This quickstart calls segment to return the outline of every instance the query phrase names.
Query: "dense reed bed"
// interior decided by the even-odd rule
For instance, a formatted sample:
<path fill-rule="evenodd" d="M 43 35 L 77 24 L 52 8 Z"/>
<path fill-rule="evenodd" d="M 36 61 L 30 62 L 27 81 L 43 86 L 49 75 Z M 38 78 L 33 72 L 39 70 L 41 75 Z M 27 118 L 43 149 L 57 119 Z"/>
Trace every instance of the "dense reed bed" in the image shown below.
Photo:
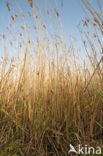
<path fill-rule="evenodd" d="M 79 144 L 84 145 L 91 145 L 95 147 L 97 145 L 103 147 L 103 60 L 102 62 L 103 47 L 101 37 L 103 34 L 103 12 L 98 14 L 90 4 L 84 1 L 81 5 L 85 8 L 89 17 L 87 15 L 78 27 L 85 51 L 87 55 L 86 61 L 82 62 L 82 69 L 80 66 L 79 60 L 81 56 L 75 45 L 72 34 L 70 38 L 70 45 L 66 44 L 65 35 L 63 36 L 58 33 L 48 35 L 48 29 L 47 25 L 42 24 L 41 12 L 38 6 L 34 6 L 32 1 L 28 1 L 32 10 L 32 16 L 35 22 L 35 27 L 36 35 L 35 39 L 31 40 L 29 32 L 30 28 L 25 22 L 25 16 L 20 9 L 20 14 L 22 18 L 24 25 L 22 25 L 22 30 L 23 34 L 19 31 L 15 41 L 10 25 L 7 27 L 10 34 L 8 38 L 3 32 L 2 38 L 3 36 L 2 42 L 7 43 L 4 47 L 5 53 L 3 57 L 1 57 L 0 68 L 0 156 L 68 156 L 69 144 L 71 144 L 75 146 Z M 55 15 L 53 16 L 55 27 L 57 26 L 55 22 L 57 19 L 61 25 L 59 11 L 54 10 Z M 12 22 L 16 25 L 17 14 L 13 15 L 10 14 Z M 49 16 L 49 10 L 46 9 L 46 16 Z M 13 47 L 13 41 L 16 45 L 16 51 Z M 10 12 L 10 6 L 7 2 L 8 11 Z M 11 49 L 13 51 L 13 55 L 9 54 Z M 101 11 L 101 6 L 98 0 L 99 7 Z M 80 25 L 84 25 L 85 29 Z M 92 33 L 90 31 L 92 26 Z M 93 40 L 94 37 L 95 43 Z"/>

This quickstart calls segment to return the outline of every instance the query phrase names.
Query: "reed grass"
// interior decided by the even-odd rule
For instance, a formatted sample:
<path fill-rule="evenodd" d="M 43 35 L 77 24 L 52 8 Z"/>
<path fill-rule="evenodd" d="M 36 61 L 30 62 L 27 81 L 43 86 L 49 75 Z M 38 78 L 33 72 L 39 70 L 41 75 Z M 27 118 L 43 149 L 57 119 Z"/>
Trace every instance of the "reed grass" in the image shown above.
<path fill-rule="evenodd" d="M 38 6 L 35 7 L 32 0 L 28 2 L 32 8 L 32 15 L 28 14 L 34 18 L 37 39 L 31 40 L 29 32 L 29 25 L 26 24 L 25 16 L 20 9 L 20 14 L 23 20 L 22 28 L 24 32 L 24 35 L 19 31 L 15 43 L 17 46 L 16 52 L 11 57 L 10 52 L 10 48 L 14 39 L 12 33 L 10 33 L 11 27 L 8 27 L 11 38 L 9 41 L 7 36 L 3 33 L 3 39 L 4 43 L 8 43 L 6 49 L 4 56 L 1 60 L 0 67 L 0 156 L 27 156 L 64 156 L 68 155 L 69 145 L 70 143 L 74 145 L 80 144 L 85 145 L 85 144 L 94 146 L 98 145 L 103 147 L 103 70 L 102 54 L 103 52 L 103 45 L 100 37 L 103 32 L 103 21 L 102 14 L 98 14 L 85 0 L 83 5 L 86 5 L 91 14 L 90 20 L 87 16 L 84 22 L 86 28 L 85 32 L 82 27 L 78 27 L 88 58 L 89 66 L 84 62 L 85 65 L 82 70 L 78 61 L 79 57 L 76 53 L 75 42 L 71 34 L 71 43 L 68 49 L 65 39 L 65 32 L 63 37 L 57 32 L 57 34 L 49 34 L 48 28 L 47 24 L 43 25 L 42 21 L 41 12 Z M 94 28 L 95 36 L 97 45 L 93 43 L 93 39 L 89 33 L 88 35 L 89 26 Z M 54 18 L 55 27 L 59 27 L 55 24 L 55 20 L 59 20 L 61 23 L 59 12 L 55 10 L 55 17 Z M 16 19 L 18 15 L 15 16 L 10 14 L 12 22 L 16 25 Z M 49 10 L 46 9 L 46 16 L 50 16 Z M 7 2 L 8 11 L 10 12 L 10 4 Z M 100 9 L 101 9 L 99 1 L 98 2 Z M 19 43 L 21 36 L 21 42 Z M 89 45 L 90 52 L 88 49 Z"/>

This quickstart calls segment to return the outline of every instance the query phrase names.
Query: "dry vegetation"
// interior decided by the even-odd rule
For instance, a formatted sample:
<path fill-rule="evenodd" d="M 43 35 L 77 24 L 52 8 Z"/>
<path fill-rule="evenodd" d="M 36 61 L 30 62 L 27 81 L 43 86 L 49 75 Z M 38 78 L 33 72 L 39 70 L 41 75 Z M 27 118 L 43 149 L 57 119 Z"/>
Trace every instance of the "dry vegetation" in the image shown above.
<path fill-rule="evenodd" d="M 35 25 L 34 27 L 37 34 L 35 41 L 32 41 L 29 34 L 29 25 L 25 23 L 25 16 L 20 9 L 20 14 L 23 20 L 24 25 L 21 28 L 24 35 L 24 39 L 22 33 L 18 32 L 15 43 L 17 47 L 16 50 L 16 55 L 13 48 L 13 57 L 10 53 L 10 49 L 13 45 L 14 35 L 12 31 L 11 24 L 6 28 L 10 34 L 10 39 L 4 34 L 2 35 L 2 39 L 5 44 L 5 53 L 3 58 L 1 58 L 0 67 L 0 156 L 68 156 L 69 144 L 77 145 L 78 143 L 83 145 L 85 144 L 94 146 L 98 145 L 103 147 L 103 60 L 102 62 L 103 47 L 101 37 L 103 34 L 103 12 L 99 0 L 98 3 L 101 13 L 97 13 L 92 6 L 84 1 L 84 5 L 88 8 L 87 14 L 91 14 L 90 19 L 86 14 L 86 18 L 81 22 L 85 29 L 79 25 L 78 28 L 88 57 L 87 59 L 90 65 L 88 67 L 85 62 L 81 70 L 78 61 L 79 56 L 75 52 L 76 47 L 72 35 L 69 48 L 65 41 L 65 37 L 58 34 L 53 34 L 49 37 L 47 24 L 42 24 L 41 12 L 38 6 L 33 5 L 33 1 L 27 0 L 33 12 L 28 14 L 34 18 Z M 60 16 L 58 11 L 54 9 L 54 22 L 56 27 L 55 19 L 60 21 Z M 16 24 L 17 17 L 19 18 L 17 14 L 13 15 L 10 13 L 12 24 Z M 7 2 L 7 7 L 9 12 L 11 11 L 10 4 Z M 46 9 L 46 16 L 50 16 L 49 10 Z M 92 41 L 94 37 L 96 44 Z M 90 31 L 92 26 L 92 33 Z"/>

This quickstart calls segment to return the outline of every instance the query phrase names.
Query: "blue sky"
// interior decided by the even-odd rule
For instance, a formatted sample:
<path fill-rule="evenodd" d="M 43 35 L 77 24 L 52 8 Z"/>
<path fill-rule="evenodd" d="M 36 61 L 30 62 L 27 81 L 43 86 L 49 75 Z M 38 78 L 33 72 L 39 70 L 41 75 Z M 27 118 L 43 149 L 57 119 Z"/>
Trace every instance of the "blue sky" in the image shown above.
<path fill-rule="evenodd" d="M 80 8 L 79 0 L 34 0 L 34 5 L 38 5 L 38 6 L 41 10 L 43 17 L 44 20 L 45 18 L 45 12 L 44 10 L 46 6 L 50 11 L 52 8 L 56 8 L 59 11 L 62 22 L 65 28 L 65 30 L 69 32 L 70 30 L 75 28 L 76 25 L 80 22 L 81 18 L 85 15 L 81 7 Z M 30 10 L 29 4 L 28 4 L 26 0 L 16 0 L 17 1 L 15 4 L 15 0 L 9 0 L 7 1 L 9 2 L 11 6 L 10 5 L 11 10 L 10 14 L 12 14 L 16 12 L 18 12 L 18 5 L 24 13 L 25 15 L 29 9 Z M 6 6 L 6 2 L 7 0 L 0 0 L 0 22 L 2 22 L 2 28 L 7 25 L 10 19 L 8 11 Z M 89 0 L 92 5 L 96 8 L 98 9 L 97 4 L 97 0 Z"/>
<path fill-rule="evenodd" d="M 41 9 L 42 19 L 44 24 L 46 22 L 46 18 L 45 9 L 46 8 L 49 10 L 50 14 L 53 14 L 53 9 L 55 9 L 59 12 L 60 16 L 61 23 L 63 24 L 63 27 L 66 33 L 66 41 L 69 42 L 69 36 L 72 32 L 72 34 L 77 41 L 77 43 L 81 45 L 82 44 L 81 42 L 80 35 L 77 28 L 77 25 L 80 23 L 81 19 L 85 17 L 85 15 L 81 7 L 80 8 L 79 0 L 34 0 L 34 6 L 36 5 Z M 34 24 L 35 25 L 32 20 L 30 22 L 30 18 L 27 13 L 28 11 L 32 11 L 32 9 L 29 4 L 26 0 L 16 0 L 16 2 L 15 4 L 15 0 L 8 0 L 8 1 L 10 4 L 10 12 L 8 12 L 8 10 L 6 6 L 6 0 L 0 0 L 0 34 L 7 34 L 9 37 L 9 34 L 6 28 L 9 24 L 9 23 L 13 23 L 12 19 L 11 19 L 10 15 L 14 15 L 16 12 L 20 17 L 20 14 L 19 9 L 23 10 L 22 11 L 26 16 L 26 24 L 27 22 L 30 26 Z M 12 33 L 15 34 L 17 33 L 17 30 L 23 32 L 22 28 L 21 30 L 21 25 L 23 25 L 23 22 L 21 18 L 17 18 L 16 22 L 15 27 L 12 27 Z M 48 18 L 47 26 L 48 24 L 48 32 L 50 33 L 55 30 L 53 23 L 53 19 L 50 15 Z M 98 10 L 97 0 L 89 0 L 92 5 Z M 61 30 L 60 23 L 57 24 L 58 28 L 59 33 Z M 2 42 L 0 43 L 1 51 L 3 50 L 2 43 Z M 31 37 L 32 39 L 35 35 L 35 32 Z M 103 0 L 99 0 L 101 1 Z"/>

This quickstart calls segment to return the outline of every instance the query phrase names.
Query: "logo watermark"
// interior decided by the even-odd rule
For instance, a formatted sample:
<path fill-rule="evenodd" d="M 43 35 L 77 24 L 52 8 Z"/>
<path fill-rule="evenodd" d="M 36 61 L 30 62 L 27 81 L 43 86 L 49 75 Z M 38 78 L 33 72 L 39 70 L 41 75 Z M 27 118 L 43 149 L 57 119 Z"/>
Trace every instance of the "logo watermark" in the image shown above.
<path fill-rule="evenodd" d="M 88 154 L 94 154 L 101 155 L 102 151 L 100 146 L 94 147 L 96 148 L 88 146 L 87 145 L 83 146 L 82 146 L 79 144 L 75 150 L 75 148 L 71 143 L 70 145 L 70 149 L 68 153 L 68 154 L 72 153 L 85 155 L 83 154 L 87 155 Z"/>

